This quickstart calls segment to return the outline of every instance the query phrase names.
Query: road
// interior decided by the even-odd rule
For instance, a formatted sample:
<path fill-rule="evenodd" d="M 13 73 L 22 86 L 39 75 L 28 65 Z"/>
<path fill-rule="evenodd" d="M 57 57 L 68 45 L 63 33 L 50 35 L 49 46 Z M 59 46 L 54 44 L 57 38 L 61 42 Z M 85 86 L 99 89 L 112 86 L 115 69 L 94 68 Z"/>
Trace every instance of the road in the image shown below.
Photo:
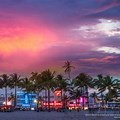
<path fill-rule="evenodd" d="M 82 112 L 44 112 L 28 111 L 15 111 L 13 112 L 0 112 L 0 120 L 109 120 L 107 119 L 112 120 L 120 120 L 120 116 L 119 118 L 117 117 L 101 117 L 103 116 L 96 117 L 89 115 L 90 114 L 84 115 L 87 113 L 80 111 Z"/>

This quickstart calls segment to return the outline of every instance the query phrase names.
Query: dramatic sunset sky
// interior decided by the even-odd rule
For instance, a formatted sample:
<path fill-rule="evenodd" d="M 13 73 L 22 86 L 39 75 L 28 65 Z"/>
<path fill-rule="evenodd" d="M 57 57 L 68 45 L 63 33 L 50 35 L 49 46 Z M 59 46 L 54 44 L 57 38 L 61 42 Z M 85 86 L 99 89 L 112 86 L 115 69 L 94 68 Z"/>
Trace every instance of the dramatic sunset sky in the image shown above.
<path fill-rule="evenodd" d="M 28 74 L 34 71 L 41 71 L 49 68 L 56 71 L 61 72 L 63 71 L 62 67 L 66 60 L 70 60 L 75 67 L 73 74 L 84 72 L 94 76 L 100 73 L 105 74 L 109 74 L 113 76 L 120 76 L 120 0 L 0 0 L 0 73 L 12 73 L 16 72 L 22 74 Z"/>

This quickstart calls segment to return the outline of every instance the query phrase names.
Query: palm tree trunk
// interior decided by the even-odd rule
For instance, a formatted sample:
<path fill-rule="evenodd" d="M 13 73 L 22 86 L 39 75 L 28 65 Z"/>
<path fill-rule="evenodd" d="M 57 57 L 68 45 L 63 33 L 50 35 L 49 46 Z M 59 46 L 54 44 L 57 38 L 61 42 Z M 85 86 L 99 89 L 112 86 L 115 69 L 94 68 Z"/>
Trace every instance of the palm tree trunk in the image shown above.
<path fill-rule="evenodd" d="M 47 110 L 47 90 L 45 88 L 45 106 Z"/>
<path fill-rule="evenodd" d="M 63 98 L 63 109 L 67 108 L 66 107 L 66 102 L 65 93 L 64 91 Z"/>
<path fill-rule="evenodd" d="M 83 97 L 83 111 L 84 109 L 84 95 Z"/>
<path fill-rule="evenodd" d="M 93 108 L 95 107 L 95 98 L 94 96 Z"/>
<path fill-rule="evenodd" d="M 30 111 L 32 107 L 32 91 L 30 94 Z"/>
<path fill-rule="evenodd" d="M 7 106 L 7 85 L 5 88 L 5 103 Z"/>
<path fill-rule="evenodd" d="M 62 101 L 63 98 L 63 94 L 62 96 L 63 92 L 61 89 L 61 99 L 62 109 L 63 107 L 63 99 Z"/>
<path fill-rule="evenodd" d="M 82 105 L 84 111 L 84 93 L 85 95 L 84 90 L 84 85 L 82 88 L 82 94 L 83 94 L 82 98 L 83 100 Z"/>
<path fill-rule="evenodd" d="M 31 103 L 30 96 L 30 92 L 28 93 L 27 91 L 28 100 L 30 105 L 30 110 L 31 108 Z"/>
<path fill-rule="evenodd" d="M 39 107 L 39 92 L 37 92 L 37 111 Z"/>
<path fill-rule="evenodd" d="M 88 86 L 86 86 L 86 92 L 87 102 L 87 106 L 89 109 L 89 102 L 88 91 Z"/>
<path fill-rule="evenodd" d="M 77 99 L 78 101 L 77 97 L 75 100 L 76 104 L 76 108 L 77 106 Z"/>
<path fill-rule="evenodd" d="M 17 86 L 15 84 L 15 94 L 14 103 L 14 107 L 16 107 L 17 99 L 16 95 L 17 97 Z"/>
<path fill-rule="evenodd" d="M 101 93 L 102 103 L 102 108 L 104 104 L 103 97 L 103 93 Z"/>
<path fill-rule="evenodd" d="M 71 79 L 70 72 L 69 70 L 68 75 L 69 81 Z"/>
<path fill-rule="evenodd" d="M 48 109 L 50 112 L 50 90 L 48 88 Z"/>

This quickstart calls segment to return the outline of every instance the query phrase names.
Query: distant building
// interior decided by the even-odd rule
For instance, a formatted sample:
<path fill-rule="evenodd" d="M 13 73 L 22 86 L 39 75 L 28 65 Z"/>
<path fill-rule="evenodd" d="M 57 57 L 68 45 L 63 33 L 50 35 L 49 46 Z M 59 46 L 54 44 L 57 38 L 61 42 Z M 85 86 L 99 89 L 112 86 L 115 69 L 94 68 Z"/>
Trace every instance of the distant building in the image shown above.
<path fill-rule="evenodd" d="M 34 107 L 36 107 L 37 103 L 36 101 L 37 99 L 37 95 L 34 93 L 29 93 L 22 91 L 18 91 L 17 94 L 17 106 L 22 107 L 26 106 L 31 107 L 29 106 Z"/>
<path fill-rule="evenodd" d="M 50 107 L 53 108 L 59 108 L 63 107 L 63 104 L 65 104 L 69 107 L 72 108 L 78 108 L 82 107 L 81 108 L 85 107 L 85 109 L 88 105 L 87 106 L 88 102 L 88 99 L 86 95 L 85 95 L 81 97 L 76 100 L 77 99 L 73 99 L 69 101 L 68 99 L 66 102 L 66 103 L 63 102 L 64 97 L 63 99 L 62 97 L 64 96 L 61 96 L 62 94 L 60 90 L 55 90 L 57 91 L 53 92 L 51 90 L 50 95 Z M 17 105 L 15 106 L 20 107 L 35 107 L 33 108 L 37 107 L 37 101 L 38 99 L 36 94 L 34 93 L 29 93 L 22 91 L 18 91 L 17 94 Z M 39 97 L 39 106 L 47 108 L 48 106 L 48 95 L 47 91 L 44 90 L 40 92 Z"/>
<path fill-rule="evenodd" d="M 4 100 L 5 102 L 5 97 L 4 96 L 0 96 L 0 106 L 3 105 Z"/>

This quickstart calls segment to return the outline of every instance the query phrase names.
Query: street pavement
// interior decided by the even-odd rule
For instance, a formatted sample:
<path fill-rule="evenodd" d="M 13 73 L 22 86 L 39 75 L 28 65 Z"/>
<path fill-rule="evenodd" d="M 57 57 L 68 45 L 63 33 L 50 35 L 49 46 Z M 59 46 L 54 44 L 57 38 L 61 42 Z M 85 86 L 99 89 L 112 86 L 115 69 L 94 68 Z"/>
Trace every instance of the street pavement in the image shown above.
<path fill-rule="evenodd" d="M 114 114 L 116 116 L 113 116 L 113 114 L 90 114 L 88 112 L 82 111 L 79 112 L 75 111 L 70 112 L 66 111 L 64 112 L 54 112 L 56 111 L 52 112 L 54 111 L 50 112 L 44 112 L 28 111 L 16 111 L 12 112 L 0 112 L 0 120 L 120 120 L 120 114 Z"/>

